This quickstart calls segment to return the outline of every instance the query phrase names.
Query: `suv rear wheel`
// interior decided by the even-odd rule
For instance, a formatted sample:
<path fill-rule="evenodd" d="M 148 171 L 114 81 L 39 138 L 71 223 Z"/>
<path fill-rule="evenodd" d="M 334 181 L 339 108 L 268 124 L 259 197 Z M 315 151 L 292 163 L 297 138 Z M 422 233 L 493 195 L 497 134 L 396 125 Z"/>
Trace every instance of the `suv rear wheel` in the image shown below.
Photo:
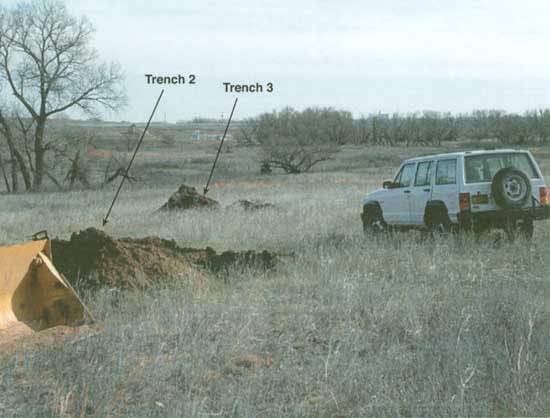
<path fill-rule="evenodd" d="M 529 240 L 533 237 L 534 231 L 533 219 L 525 219 L 520 221 L 519 220 L 519 224 L 518 229 L 520 233 L 525 239 Z"/>
<path fill-rule="evenodd" d="M 451 232 L 453 226 L 450 220 L 446 208 L 437 206 L 430 209 L 426 216 L 426 224 L 428 231 L 432 234 L 436 233 L 443 234 L 447 234 Z"/>
<path fill-rule="evenodd" d="M 504 228 L 507 236 L 510 241 L 514 241 L 517 237 L 521 237 L 527 240 L 531 240 L 532 236 L 533 238 L 534 230 L 533 219 L 520 219 L 512 221 Z"/>
<path fill-rule="evenodd" d="M 372 204 L 363 206 L 363 212 L 361 216 L 363 225 L 363 231 L 371 235 L 383 233 L 387 230 L 387 225 L 383 218 L 381 209 L 378 205 Z"/>

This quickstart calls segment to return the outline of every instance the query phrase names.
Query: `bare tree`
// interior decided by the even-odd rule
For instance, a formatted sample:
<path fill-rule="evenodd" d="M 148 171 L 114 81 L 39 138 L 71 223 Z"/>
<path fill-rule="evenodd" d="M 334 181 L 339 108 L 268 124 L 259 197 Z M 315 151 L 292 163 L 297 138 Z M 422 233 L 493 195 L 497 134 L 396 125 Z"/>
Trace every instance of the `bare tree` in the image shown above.
<path fill-rule="evenodd" d="M 3 114 L 2 110 L 0 108 L 0 133 L 4 138 L 6 142 L 10 157 L 11 169 L 10 167 L 11 187 L 10 187 L 8 182 L 6 181 L 8 192 L 12 191 L 17 192 L 19 188 L 19 184 L 17 164 L 15 164 L 15 154 L 18 152 L 15 146 L 11 128 Z M 5 166 L 2 160 L 2 167 L 4 178 L 7 179 L 7 176 L 5 172 Z"/>
<path fill-rule="evenodd" d="M 327 108 L 325 109 L 307 109 L 303 112 L 320 112 L 320 119 L 317 123 L 321 123 L 330 142 L 336 145 L 342 145 L 349 142 L 353 137 L 353 117 L 351 112 L 340 110 L 336 110 L 332 108 Z"/>
<path fill-rule="evenodd" d="M 74 157 L 70 158 L 69 159 L 71 163 L 70 167 L 64 179 L 64 182 L 69 181 L 70 185 L 71 190 L 77 181 L 81 183 L 84 187 L 88 188 L 90 186 L 89 179 L 88 167 L 84 165 L 81 157 L 80 150 L 75 153 Z"/>
<path fill-rule="evenodd" d="M 287 141 L 278 141 L 278 146 L 271 146 L 263 148 L 263 157 L 261 162 L 263 166 L 268 166 L 272 168 L 279 168 L 288 174 L 297 174 L 308 171 L 317 164 L 324 161 L 330 160 L 334 150 L 330 149 L 325 145 L 320 144 L 307 146 L 295 144 L 291 139 Z"/>
<path fill-rule="evenodd" d="M 91 169 L 88 158 L 89 149 L 95 148 L 95 142 L 96 138 L 92 130 L 76 129 L 66 129 L 51 135 L 49 142 L 53 156 L 49 159 L 53 162 L 51 170 L 46 171 L 46 175 L 59 189 L 63 189 L 63 184 L 68 182 L 71 189 L 74 187 L 75 183 L 79 182 L 83 188 L 90 188 L 90 181 Z"/>
<path fill-rule="evenodd" d="M 98 63 L 98 54 L 90 45 L 93 27 L 85 18 L 77 19 L 69 14 L 64 4 L 59 0 L 31 0 L 19 2 L 13 9 L 0 11 L 0 75 L 5 81 L 15 98 L 29 114 L 34 122 L 33 144 L 34 162 L 33 188 L 40 188 L 47 171 L 45 164 L 45 155 L 49 149 L 49 145 L 45 140 L 46 122 L 50 117 L 76 107 L 87 114 L 95 115 L 99 108 L 115 110 L 125 103 L 125 95 L 121 85 L 123 76 L 117 65 Z"/>
<path fill-rule="evenodd" d="M 385 131 L 384 127 L 383 118 L 381 115 L 372 115 L 369 117 L 370 123 L 370 130 L 371 136 L 370 134 L 371 142 L 375 145 L 382 145 L 385 140 Z"/>
<path fill-rule="evenodd" d="M 407 133 L 407 125 L 408 119 L 400 116 L 398 113 L 394 113 L 391 117 L 387 118 L 386 123 L 386 130 L 385 128 L 386 136 L 386 144 L 391 146 L 402 145 L 406 142 L 408 138 Z"/>
<path fill-rule="evenodd" d="M 353 144 L 358 145 L 364 144 L 368 144 L 371 140 L 371 134 L 369 124 L 369 120 L 365 116 L 361 116 L 358 120 L 354 121 L 354 125 Z"/>
<path fill-rule="evenodd" d="M 545 145 L 549 143 L 550 139 L 550 109 L 539 109 L 535 110 L 529 111 L 524 114 L 524 117 L 527 121 L 528 126 L 527 130 L 529 131 L 530 137 L 541 144 Z"/>
<path fill-rule="evenodd" d="M 137 129 L 137 128 L 135 124 L 131 124 L 125 131 L 121 132 L 121 135 L 126 139 L 127 149 L 128 152 L 131 152 L 137 142 L 138 141 L 141 134 Z"/>
<path fill-rule="evenodd" d="M 238 131 L 235 136 L 235 140 L 240 144 L 245 145 L 251 145 L 255 144 L 256 140 L 256 132 L 258 127 L 257 118 L 246 118 L 239 123 L 239 127 Z"/>
<path fill-rule="evenodd" d="M 128 165 L 128 161 L 127 156 L 123 156 L 111 155 L 104 170 L 104 177 L 100 187 L 103 187 L 112 182 L 116 179 L 120 177 L 124 177 L 130 183 L 139 181 L 138 178 L 130 175 L 125 171 Z"/>
<path fill-rule="evenodd" d="M 418 127 L 418 131 L 422 137 L 421 142 L 427 145 L 435 145 L 440 146 L 444 142 L 455 141 L 458 136 L 455 119 L 449 114 L 443 114 L 433 111 L 424 111 L 422 115 L 418 119 L 419 124 Z"/>
<path fill-rule="evenodd" d="M 17 144 L 19 131 L 17 126 L 13 126 L 13 122 L 14 118 L 6 118 L 2 109 L 0 109 L 0 135 L 4 137 L 9 151 L 11 164 L 11 181 L 12 183 L 11 190 L 15 192 L 19 191 L 19 183 L 18 174 L 21 173 L 27 190 L 31 190 L 31 175 Z"/>
<path fill-rule="evenodd" d="M 4 158 L 3 160 L 1 149 L 0 151 L 0 170 L 2 173 L 3 179 L 5 184 L 6 190 L 9 193 L 11 193 L 11 188 L 9 180 L 6 172 Z"/>
<path fill-rule="evenodd" d="M 295 174 L 308 171 L 314 166 L 321 162 L 329 160 L 337 150 L 337 146 L 333 142 L 329 131 L 323 123 L 325 115 L 322 109 L 307 109 L 302 112 L 298 112 L 291 108 L 287 108 L 279 112 L 267 113 L 259 116 L 257 122 L 256 136 L 261 148 L 261 162 L 263 167 L 279 168 L 289 174 Z"/>

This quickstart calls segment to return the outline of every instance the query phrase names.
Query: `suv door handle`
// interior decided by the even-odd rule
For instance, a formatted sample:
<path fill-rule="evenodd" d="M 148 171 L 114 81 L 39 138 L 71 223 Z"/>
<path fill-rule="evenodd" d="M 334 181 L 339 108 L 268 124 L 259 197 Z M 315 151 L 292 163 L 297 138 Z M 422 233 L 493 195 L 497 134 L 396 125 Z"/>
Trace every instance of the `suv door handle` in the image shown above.
<path fill-rule="evenodd" d="M 409 190 L 405 190 L 404 193 L 411 193 L 411 191 Z"/>
<path fill-rule="evenodd" d="M 428 188 L 429 189 L 424 189 L 424 192 L 429 192 L 432 190 Z"/>

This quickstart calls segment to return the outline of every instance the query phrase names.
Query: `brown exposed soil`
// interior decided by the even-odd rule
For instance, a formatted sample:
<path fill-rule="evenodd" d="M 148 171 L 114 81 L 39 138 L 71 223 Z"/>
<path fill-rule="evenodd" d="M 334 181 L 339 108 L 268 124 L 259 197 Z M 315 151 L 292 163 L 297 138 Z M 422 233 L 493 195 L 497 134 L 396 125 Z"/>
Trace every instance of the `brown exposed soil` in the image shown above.
<path fill-rule="evenodd" d="M 220 203 L 197 192 L 196 188 L 185 185 L 181 185 L 177 192 L 172 195 L 169 199 L 159 210 L 175 210 L 198 209 L 216 209 L 220 208 Z"/>
<path fill-rule="evenodd" d="M 184 248 L 178 246 L 175 242 L 157 237 L 115 239 L 94 227 L 72 234 L 69 241 L 58 239 L 51 241 L 55 267 L 72 282 L 78 281 L 79 287 L 94 288 L 106 286 L 120 288 L 133 288 L 144 289 L 169 278 L 185 280 L 192 276 L 199 281 L 204 280 L 206 271 L 219 272 L 232 266 L 239 266 L 266 269 L 274 267 L 277 256 L 267 251 L 260 252 L 250 251 L 241 252 L 227 251 L 219 254 L 211 248 L 202 249 Z"/>
<path fill-rule="evenodd" d="M 274 204 L 266 202 L 252 201 L 243 199 L 239 200 L 228 206 L 229 209 L 240 208 L 246 211 L 271 210 L 275 210 L 278 209 Z"/>
<path fill-rule="evenodd" d="M 210 246 L 203 250 L 199 250 L 186 248 L 182 249 L 186 252 L 186 257 L 194 263 L 207 269 L 212 272 L 220 272 L 232 266 L 248 267 L 266 270 L 271 269 L 275 266 L 277 257 L 275 254 L 265 250 L 260 252 L 254 251 L 243 251 L 239 252 L 233 251 L 224 251 L 218 255 Z"/>

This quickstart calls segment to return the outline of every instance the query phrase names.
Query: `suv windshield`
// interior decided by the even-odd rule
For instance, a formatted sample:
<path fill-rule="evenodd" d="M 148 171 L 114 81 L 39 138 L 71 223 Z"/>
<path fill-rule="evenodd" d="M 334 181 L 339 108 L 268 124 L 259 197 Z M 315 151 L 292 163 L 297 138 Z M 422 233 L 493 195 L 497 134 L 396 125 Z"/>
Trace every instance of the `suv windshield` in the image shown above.
<path fill-rule="evenodd" d="M 485 154 L 465 157 L 465 175 L 466 183 L 491 182 L 494 176 L 500 169 L 504 168 L 513 167 L 519 169 L 524 172 L 532 179 L 539 178 L 534 168 L 530 158 L 527 153 L 496 153 L 494 154 Z"/>
<path fill-rule="evenodd" d="M 415 173 L 415 163 L 410 163 L 405 165 L 404 165 L 396 177 L 394 181 L 394 188 L 410 187 L 413 178 Z"/>

